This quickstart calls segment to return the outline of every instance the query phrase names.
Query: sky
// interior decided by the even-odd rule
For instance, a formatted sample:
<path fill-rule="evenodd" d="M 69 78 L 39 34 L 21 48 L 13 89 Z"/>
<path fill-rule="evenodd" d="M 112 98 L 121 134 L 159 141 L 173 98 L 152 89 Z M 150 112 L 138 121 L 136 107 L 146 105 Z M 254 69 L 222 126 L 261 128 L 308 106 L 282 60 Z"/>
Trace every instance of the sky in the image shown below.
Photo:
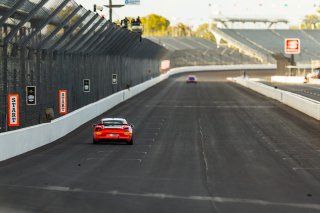
<path fill-rule="evenodd" d="M 320 0 L 141 0 L 140 5 L 126 5 L 125 7 L 114 9 L 114 20 L 119 19 L 123 19 L 125 16 L 130 17 L 144 16 L 153 13 L 161 15 L 167 18 L 174 25 L 179 22 L 182 22 L 192 27 L 195 27 L 201 24 L 209 21 L 212 17 L 221 18 L 256 18 L 285 19 L 289 20 L 291 25 L 295 25 L 299 24 L 306 14 L 314 14 L 320 5 Z M 79 4 L 83 5 L 87 9 L 93 10 L 93 4 L 102 5 L 108 4 L 109 0 L 74 0 Z M 124 0 L 113 0 L 113 4 L 124 4 Z M 108 18 L 108 11 L 106 7 L 102 13 Z"/>

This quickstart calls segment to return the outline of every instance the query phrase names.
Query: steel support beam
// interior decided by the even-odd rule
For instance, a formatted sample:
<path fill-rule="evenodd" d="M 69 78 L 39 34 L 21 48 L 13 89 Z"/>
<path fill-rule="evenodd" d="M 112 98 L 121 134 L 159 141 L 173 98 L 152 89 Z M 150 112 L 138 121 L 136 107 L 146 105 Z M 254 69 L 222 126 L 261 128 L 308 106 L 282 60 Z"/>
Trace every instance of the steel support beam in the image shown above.
<path fill-rule="evenodd" d="M 103 31 L 96 39 L 92 40 L 92 44 L 88 45 L 87 46 L 85 50 L 84 51 L 88 53 L 89 53 L 99 46 L 106 38 L 106 37 L 113 29 L 113 27 L 109 27 Z"/>
<path fill-rule="evenodd" d="M 88 40 L 87 41 L 83 46 L 82 48 L 82 52 L 86 52 L 87 49 L 91 47 L 94 43 L 95 42 L 99 39 L 99 37 L 109 30 L 110 26 L 107 25 L 110 25 L 110 22 L 106 22 L 94 35 L 93 37 Z"/>
<path fill-rule="evenodd" d="M 127 50 L 134 50 L 136 46 L 138 46 L 139 43 L 141 46 L 140 37 L 137 33 L 137 35 L 131 35 L 134 36 L 132 40 L 129 42 L 127 44 L 124 48 L 121 48 L 123 49 L 119 51 L 118 54 L 123 55 L 129 51 Z"/>
<path fill-rule="evenodd" d="M 9 85 L 8 80 L 8 45 L 3 45 L 2 48 L 1 59 L 2 63 L 0 64 L 1 66 L 0 73 L 1 71 L 0 77 L 1 75 L 0 81 L 1 82 L 3 91 L 0 95 L 0 99 L 3 104 L 0 104 L 0 112 L 4 113 L 6 120 L 5 122 L 1 122 L 1 129 L 5 131 L 9 130 L 8 129 L 7 122 L 8 108 L 7 110 L 8 103 L 7 96 L 9 91 L 8 90 Z M 4 25 L 3 33 L 5 33 L 6 34 L 8 30 L 7 28 L 9 27 L 5 26 Z"/>
<path fill-rule="evenodd" d="M 90 54 L 93 52 L 97 52 L 98 54 L 98 49 L 104 46 L 104 44 L 108 42 L 117 31 L 117 30 L 113 28 L 115 27 L 113 27 L 108 29 L 101 35 L 103 36 L 100 36 L 96 42 L 91 48 L 86 51 Z"/>
<path fill-rule="evenodd" d="M 0 28 L 7 20 L 7 19 L 13 15 L 27 0 L 20 0 L 18 1 L 17 1 L 15 5 L 14 4 L 12 8 L 10 8 L 10 9 L 7 13 L 2 16 L 0 20 Z"/>
<path fill-rule="evenodd" d="M 116 36 L 112 36 L 109 41 L 110 42 L 105 43 L 104 47 L 103 45 L 102 48 L 101 47 L 100 52 L 104 54 L 108 54 L 109 53 L 105 50 L 108 50 L 115 45 L 117 45 L 117 42 L 121 39 L 126 35 L 122 29 L 121 28 L 119 34 L 118 32 Z"/>
<path fill-rule="evenodd" d="M 100 19 L 99 21 L 98 19 L 98 22 L 94 24 L 86 34 L 81 37 L 82 39 L 82 40 L 80 44 L 76 43 L 70 48 L 68 52 L 73 52 L 81 48 L 86 41 L 90 38 L 89 36 L 92 32 L 93 34 L 96 29 L 97 29 L 100 24 L 104 19 Z"/>
<path fill-rule="evenodd" d="M 4 39 L 4 43 L 6 44 L 12 40 L 15 35 L 16 35 L 20 28 L 34 16 L 36 12 L 42 8 L 49 0 L 43 0 L 39 3 L 29 12 L 27 17 L 20 21 L 18 25 L 16 25 Z"/>
<path fill-rule="evenodd" d="M 50 47 L 49 48 L 50 50 L 54 50 L 58 49 L 59 45 L 64 41 L 65 41 L 68 36 L 72 33 L 73 33 L 76 28 L 86 19 L 91 12 L 91 11 L 88 10 L 83 16 L 76 21 L 76 23 L 75 23 L 65 32 L 61 38 Z"/>
<path fill-rule="evenodd" d="M 144 50 L 144 46 L 142 45 L 141 44 L 139 50 L 138 48 L 134 49 L 132 49 L 125 54 L 124 55 L 124 56 L 139 57 L 138 52 L 139 54 L 139 52 Z M 150 50 L 148 50 L 148 55 L 150 55 Z"/>
<path fill-rule="evenodd" d="M 147 40 L 146 40 L 142 43 L 138 42 L 140 43 L 140 48 L 138 49 L 132 49 L 128 52 L 127 56 L 146 58 L 151 58 L 153 53 L 154 46 L 148 46 L 150 45 L 146 44 Z M 148 47 L 147 51 L 146 48 L 146 47 Z M 147 54 L 144 53 L 148 52 L 147 53 Z"/>
<path fill-rule="evenodd" d="M 74 51 L 79 52 L 83 52 L 87 53 L 87 51 L 86 50 L 92 46 L 96 40 L 98 40 L 105 35 L 103 34 L 109 30 L 109 27 L 107 27 L 109 24 L 109 22 L 108 22 L 101 26 L 99 30 L 94 33 L 94 34 L 89 37 L 88 38 L 85 42 L 81 44 L 81 49 L 79 48 Z"/>
<path fill-rule="evenodd" d="M 134 41 L 129 43 L 125 48 L 126 49 L 121 49 L 123 50 L 118 53 L 123 56 L 125 56 L 129 51 L 127 50 L 131 49 L 129 50 L 134 50 L 138 48 L 135 48 L 139 45 L 141 45 L 141 41 L 140 43 L 139 39 L 134 39 Z"/>
<path fill-rule="evenodd" d="M 95 14 L 80 30 L 73 39 L 73 40 L 63 46 L 63 47 L 59 50 L 63 52 L 64 51 L 68 49 L 68 48 L 76 43 L 83 35 L 84 31 L 88 29 L 91 25 L 98 17 L 101 18 L 97 15 L 99 14 Z"/>
<path fill-rule="evenodd" d="M 117 34 L 118 31 L 120 31 L 120 29 L 115 29 L 115 30 L 109 33 L 109 35 L 107 35 L 106 34 L 105 39 L 103 39 L 101 43 L 96 48 L 92 50 L 93 51 L 88 53 L 90 54 L 100 54 L 105 47 L 109 45 L 110 45 L 110 44 L 115 38 L 114 34 Z"/>
<path fill-rule="evenodd" d="M 37 29 L 32 32 L 28 37 L 26 37 L 20 41 L 19 41 L 18 45 L 21 46 L 26 46 L 31 40 L 34 37 L 52 20 L 66 5 L 71 1 L 69 0 L 64 0 L 47 18 L 47 19 L 42 22 L 38 27 L 37 25 Z"/>
<path fill-rule="evenodd" d="M 124 40 L 128 34 L 125 32 L 123 32 L 122 35 L 121 35 L 114 37 L 114 39 L 111 43 L 110 41 L 110 45 L 106 46 L 106 47 L 103 51 L 103 53 L 108 54 L 110 53 L 108 52 L 112 50 L 111 49 L 115 46 L 119 45 L 120 41 Z"/>
<path fill-rule="evenodd" d="M 80 5 L 75 9 L 74 9 L 72 13 L 66 17 L 62 23 L 57 27 L 56 28 L 53 32 L 42 41 L 41 41 L 39 45 L 36 46 L 36 49 L 40 49 L 43 48 L 46 43 L 51 39 L 66 25 L 76 14 L 81 8 L 84 8 Z"/>
<path fill-rule="evenodd" d="M 129 43 L 130 43 L 132 39 L 131 36 L 132 35 L 127 34 L 125 35 L 111 46 L 108 50 L 108 54 L 116 55 L 119 50 L 121 49 L 125 49 L 128 44 Z"/>

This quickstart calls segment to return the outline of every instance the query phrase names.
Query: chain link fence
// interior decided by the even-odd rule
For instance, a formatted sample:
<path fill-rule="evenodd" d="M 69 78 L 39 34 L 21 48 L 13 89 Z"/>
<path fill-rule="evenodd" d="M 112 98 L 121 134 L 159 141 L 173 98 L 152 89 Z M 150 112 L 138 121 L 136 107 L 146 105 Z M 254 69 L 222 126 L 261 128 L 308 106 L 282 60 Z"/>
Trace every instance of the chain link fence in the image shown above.
<path fill-rule="evenodd" d="M 58 90 L 68 90 L 68 113 L 121 90 L 141 83 L 160 74 L 159 70 L 161 58 L 165 56 L 167 52 L 163 47 L 146 39 L 140 40 L 140 35 L 125 29 L 120 28 L 107 20 L 92 12 L 85 9 L 72 0 L 0 0 L 0 69 L 0 132 L 34 125 L 48 121 L 48 109 L 55 119 L 60 116 L 58 112 Z M 8 103 L 8 94 L 20 94 L 20 123 L 19 127 L 7 127 Z M 36 105 L 27 105 L 26 86 L 36 86 Z M 83 79 L 90 79 L 90 92 L 83 92 Z M 118 79 L 117 84 L 112 84 L 112 74 L 117 74 Z"/>

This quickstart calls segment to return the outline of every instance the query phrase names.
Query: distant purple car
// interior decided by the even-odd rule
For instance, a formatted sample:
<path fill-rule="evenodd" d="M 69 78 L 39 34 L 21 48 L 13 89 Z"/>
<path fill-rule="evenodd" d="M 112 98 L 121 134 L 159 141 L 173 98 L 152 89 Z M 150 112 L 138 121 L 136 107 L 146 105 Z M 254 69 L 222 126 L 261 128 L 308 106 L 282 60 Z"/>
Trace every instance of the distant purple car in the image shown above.
<path fill-rule="evenodd" d="M 189 75 L 186 80 L 186 83 L 197 83 L 197 77 L 194 75 Z"/>

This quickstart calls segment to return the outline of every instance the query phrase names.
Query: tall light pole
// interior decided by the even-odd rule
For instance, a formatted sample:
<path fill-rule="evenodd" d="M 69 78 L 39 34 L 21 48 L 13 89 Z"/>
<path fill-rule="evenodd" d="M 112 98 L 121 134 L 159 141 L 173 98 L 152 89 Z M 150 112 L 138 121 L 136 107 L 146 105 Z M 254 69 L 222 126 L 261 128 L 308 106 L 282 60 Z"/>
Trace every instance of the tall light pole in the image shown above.
<path fill-rule="evenodd" d="M 103 5 L 109 8 L 109 19 L 111 23 L 112 21 L 112 9 L 115 8 L 119 8 L 124 6 L 126 5 L 114 5 L 112 4 L 112 0 L 109 0 L 109 4 L 107 5 Z"/>

